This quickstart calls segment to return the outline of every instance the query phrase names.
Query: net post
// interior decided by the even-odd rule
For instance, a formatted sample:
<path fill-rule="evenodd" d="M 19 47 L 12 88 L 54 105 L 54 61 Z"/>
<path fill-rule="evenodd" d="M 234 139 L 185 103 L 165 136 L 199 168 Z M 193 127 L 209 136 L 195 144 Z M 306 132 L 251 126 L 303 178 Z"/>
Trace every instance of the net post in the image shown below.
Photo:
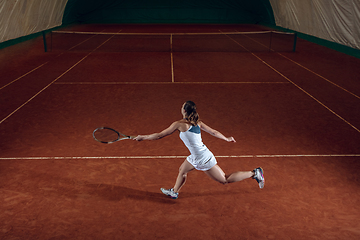
<path fill-rule="evenodd" d="M 47 47 L 46 36 L 45 31 L 42 31 L 43 39 L 44 47 L 44 51 L 47 52 Z"/>
<path fill-rule="evenodd" d="M 273 30 L 272 32 L 271 30 L 270 36 L 270 40 L 269 53 L 271 51 L 272 43 Z"/>
<path fill-rule="evenodd" d="M 294 37 L 293 51 L 294 53 L 296 51 L 297 39 L 297 32 L 295 32 Z"/>

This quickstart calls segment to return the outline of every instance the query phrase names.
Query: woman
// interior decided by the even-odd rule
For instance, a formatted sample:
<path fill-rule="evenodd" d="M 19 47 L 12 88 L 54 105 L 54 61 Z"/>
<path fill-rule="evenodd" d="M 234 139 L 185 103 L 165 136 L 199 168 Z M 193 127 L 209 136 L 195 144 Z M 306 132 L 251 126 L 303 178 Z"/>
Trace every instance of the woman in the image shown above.
<path fill-rule="evenodd" d="M 218 131 L 213 129 L 200 120 L 197 111 L 195 103 L 191 101 L 187 101 L 182 105 L 181 112 L 184 118 L 173 123 L 167 128 L 159 133 L 156 133 L 148 135 L 139 135 L 133 139 L 138 141 L 149 140 L 157 140 L 169 135 L 178 130 L 180 133 L 180 137 L 191 153 L 181 165 L 174 187 L 170 189 L 161 188 L 161 191 L 166 195 L 174 199 L 178 198 L 180 189 L 185 183 L 187 177 L 187 173 L 195 169 L 203 171 L 211 178 L 223 184 L 231 183 L 241 181 L 250 178 L 257 180 L 260 188 L 264 188 L 265 181 L 262 168 L 257 168 L 252 171 L 241 171 L 235 172 L 229 175 L 225 175 L 223 171 L 217 164 L 217 162 L 212 152 L 203 144 L 201 136 L 201 130 L 202 130 L 216 137 L 224 140 L 228 142 L 236 142 L 233 137 L 226 137 Z"/>

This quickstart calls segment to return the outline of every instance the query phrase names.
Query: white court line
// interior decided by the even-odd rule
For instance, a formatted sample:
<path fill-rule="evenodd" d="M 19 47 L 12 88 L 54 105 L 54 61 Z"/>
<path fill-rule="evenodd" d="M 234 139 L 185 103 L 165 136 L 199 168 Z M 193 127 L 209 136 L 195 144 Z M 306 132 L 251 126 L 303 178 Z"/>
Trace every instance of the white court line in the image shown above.
<path fill-rule="evenodd" d="M 11 82 L 7 84 L 2 87 L 0 87 L 0 91 L 1 90 L 6 87 L 12 84 L 13 83 L 14 83 L 24 77 L 40 68 L 50 62 L 48 61 L 44 63 L 33 69 L 19 77 Z M 74 46 L 69 49 L 68 50 L 68 51 L 87 41 L 93 37 L 97 35 L 95 35 L 91 37 L 78 44 Z M 60 53 L 60 54 L 55 57 L 58 57 L 64 53 Z"/>
<path fill-rule="evenodd" d="M 59 85 L 119 85 L 124 84 L 122 85 L 141 84 L 145 85 L 148 84 L 290 84 L 290 82 L 57 82 L 54 84 Z"/>
<path fill-rule="evenodd" d="M 40 68 L 50 62 L 48 61 L 44 63 L 33 69 L 26 73 L 14 80 L 7 84 L 2 87 L 0 87 L 0 91 L 1 90 L 6 87 L 12 84 L 13 83 L 14 83 L 24 77 Z M 74 46 L 69 49 L 68 50 L 68 51 L 87 41 L 93 37 L 97 35 L 95 35 L 91 37 L 78 44 Z M 60 54 L 55 57 L 58 57 L 64 53 L 60 53 Z"/>
<path fill-rule="evenodd" d="M 0 88 L 0 90 L 1 90 L 8 86 L 24 77 L 40 68 L 48 63 L 49 62 L 46 62 L 42 64 L 26 73 L 19 77 L 7 84 Z"/>
<path fill-rule="evenodd" d="M 48 88 L 55 82 L 63 76 L 77 65 L 87 57 L 88 55 L 86 56 L 76 63 L 71 67 L 68 69 L 58 77 L 42 89 L 33 96 L 20 106 L 7 116 L 3 119 L 0 122 L 0 124 L 3 123 L 3 122 L 14 114 L 28 103 L 40 94 Z"/>
<path fill-rule="evenodd" d="M 319 74 L 313 71 L 297 62 L 287 57 L 280 53 L 276 53 L 279 55 L 285 58 L 290 61 L 306 70 L 315 75 L 330 83 L 335 86 L 344 91 L 359 99 L 360 99 L 360 96 L 359 96 L 354 93 L 353 93 L 337 84 L 333 82 Z"/>
<path fill-rule="evenodd" d="M 23 107 L 40 94 L 52 85 L 59 79 L 63 76 L 70 71 L 85 59 L 93 52 L 95 51 L 111 39 L 113 36 L 111 37 L 101 44 L 96 48 L 72 66 L 64 72 L 54 80 L 38 92 L 24 103 L 12 112 L 7 116 L 0 121 L 0 125 L 1 124 L 10 117 Z"/>
<path fill-rule="evenodd" d="M 344 118 L 331 109 L 326 105 L 309 93 L 304 89 L 291 80 L 274 68 L 271 65 L 264 61 L 260 58 L 258 56 L 254 55 L 257 58 L 270 68 L 276 72 L 281 76 L 286 79 L 296 87 L 307 95 L 330 112 L 347 124 L 355 130 L 360 133 L 360 129 L 359 129 L 352 124 Z"/>
<path fill-rule="evenodd" d="M 170 51 L 171 61 L 171 69 L 172 83 L 176 82 L 174 80 L 174 62 L 173 58 L 174 60 L 173 55 L 173 35 L 170 35 L 170 45 L 171 53 Z"/>
<path fill-rule="evenodd" d="M 229 38 L 239 45 L 240 46 L 247 50 L 250 53 L 256 58 L 260 61 L 278 74 L 282 77 L 288 81 L 304 93 L 314 100 L 319 104 L 325 108 L 330 112 L 347 124 L 355 130 L 360 133 L 360 129 L 359 129 L 338 114 L 323 103 L 298 85 L 294 82 L 279 71 L 273 67 L 268 63 L 258 56 L 252 52 L 250 51 L 234 39 L 229 36 L 226 36 Z"/>
<path fill-rule="evenodd" d="M 105 156 L 99 157 L 83 156 L 73 157 L 59 156 L 57 157 L 4 157 L 0 158 L 0 160 L 88 160 L 111 159 L 176 159 L 180 158 L 182 159 L 188 156 Z M 214 156 L 217 158 L 296 158 L 303 157 L 301 158 L 312 157 L 360 157 L 360 154 L 297 154 L 293 155 L 289 154 L 275 154 L 273 155 L 227 155 L 229 156 L 224 155 Z"/>
<path fill-rule="evenodd" d="M 51 31 L 54 33 L 75 34 L 85 34 L 94 35 L 92 34 L 99 35 L 137 35 L 154 36 L 158 36 L 156 35 L 162 36 L 166 36 L 173 35 L 177 36 L 196 35 L 221 35 L 225 34 L 229 35 L 250 34 L 254 34 L 269 33 L 273 32 L 277 33 L 281 33 L 283 32 L 271 31 L 267 31 L 247 32 L 211 32 L 197 33 L 199 32 L 191 33 L 136 33 L 120 32 L 116 33 L 98 32 L 87 32 L 67 31 Z M 285 33 L 288 34 L 294 34 L 292 33 Z"/>
<path fill-rule="evenodd" d="M 276 52 L 277 54 L 290 61 L 304 69 L 317 76 L 330 83 L 344 91 L 350 94 L 359 99 L 360 99 L 360 96 L 357 95 L 344 88 L 337 84 L 333 82 L 319 74 L 313 71 L 299 63 L 294 60 L 290 59 L 291 58 L 287 57 L 279 52 Z M 248 38 L 249 38 L 253 41 L 265 47 L 268 47 L 263 44 L 248 36 L 244 36 Z M 269 49 L 273 52 L 275 52 L 275 50 L 271 49 Z"/>

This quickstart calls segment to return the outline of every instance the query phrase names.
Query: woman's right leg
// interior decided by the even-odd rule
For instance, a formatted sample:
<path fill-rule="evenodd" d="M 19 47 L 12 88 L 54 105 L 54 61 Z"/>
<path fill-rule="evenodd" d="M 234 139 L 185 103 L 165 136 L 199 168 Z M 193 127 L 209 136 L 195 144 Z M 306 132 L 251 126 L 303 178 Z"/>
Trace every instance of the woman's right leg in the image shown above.
<path fill-rule="evenodd" d="M 227 176 L 225 174 L 221 168 L 217 165 L 216 165 L 209 170 L 204 172 L 209 176 L 209 177 L 223 184 L 237 182 L 250 178 L 254 176 L 254 172 L 252 171 L 241 171 L 235 172 Z"/>
<path fill-rule="evenodd" d="M 176 182 L 173 188 L 174 192 L 179 192 L 182 186 L 185 184 L 187 176 L 187 173 L 195 169 L 186 159 L 185 160 L 182 164 L 179 169 L 179 173 L 177 177 Z"/>

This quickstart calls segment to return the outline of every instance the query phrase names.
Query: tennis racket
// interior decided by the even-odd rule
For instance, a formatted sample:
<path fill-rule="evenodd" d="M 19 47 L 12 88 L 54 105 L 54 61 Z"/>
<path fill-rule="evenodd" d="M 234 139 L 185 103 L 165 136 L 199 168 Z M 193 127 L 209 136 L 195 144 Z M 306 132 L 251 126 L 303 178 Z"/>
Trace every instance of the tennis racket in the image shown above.
<path fill-rule="evenodd" d="M 93 131 L 93 136 L 95 140 L 101 143 L 109 144 L 118 141 L 128 139 L 132 139 L 136 137 L 132 136 L 128 136 L 121 133 L 111 128 L 107 127 L 99 127 Z"/>

